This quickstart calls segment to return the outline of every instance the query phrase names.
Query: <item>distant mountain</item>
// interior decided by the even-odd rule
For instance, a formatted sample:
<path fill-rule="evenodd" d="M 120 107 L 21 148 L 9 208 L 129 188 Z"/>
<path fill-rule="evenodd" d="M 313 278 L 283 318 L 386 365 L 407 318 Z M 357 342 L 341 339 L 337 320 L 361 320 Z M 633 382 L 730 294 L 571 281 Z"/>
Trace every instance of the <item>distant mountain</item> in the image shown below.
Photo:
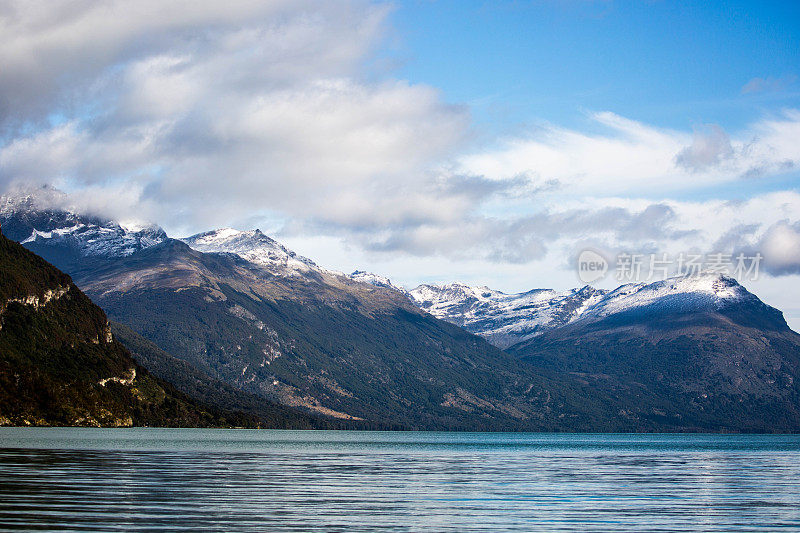
<path fill-rule="evenodd" d="M 610 407 L 590 400 L 582 384 L 570 376 L 553 376 L 536 371 L 473 335 L 419 310 L 403 293 L 393 288 L 359 281 L 345 275 L 324 270 L 290 252 L 261 233 L 220 230 L 185 239 L 205 253 L 177 240 L 167 239 L 127 255 L 109 253 L 100 260 L 89 256 L 75 263 L 67 252 L 71 243 L 53 238 L 36 243 L 53 258 L 65 258 L 78 283 L 109 315 L 203 375 L 244 392 L 312 413 L 351 423 L 427 429 L 545 429 L 591 428 L 607 417 Z"/>
<path fill-rule="evenodd" d="M 349 278 L 355 281 L 372 285 L 379 287 L 391 288 L 405 293 L 403 289 L 399 288 L 392 284 L 388 278 L 369 272 L 357 270 L 349 275 Z"/>
<path fill-rule="evenodd" d="M 457 283 L 440 286 L 434 285 L 422 285 L 408 292 L 411 299 L 422 309 L 436 317 L 450 322 L 485 338 L 495 345 L 503 349 L 533 337 L 545 331 L 568 323 L 604 296 L 605 291 L 588 287 L 560 293 L 547 289 L 535 289 L 521 294 L 507 294 L 484 287 L 471 287 Z"/>
<path fill-rule="evenodd" d="M 547 332 L 576 323 L 584 326 L 613 316 L 615 321 L 627 317 L 635 321 L 645 321 L 656 316 L 697 315 L 708 311 L 734 307 L 736 303 L 751 302 L 766 322 L 784 321 L 780 312 L 764 304 L 733 279 L 717 274 L 706 274 L 692 277 L 676 277 L 657 282 L 624 284 L 613 290 L 596 289 L 588 286 L 559 293 L 549 289 L 537 289 L 517 294 L 507 294 L 485 287 L 471 287 L 457 283 L 445 285 L 422 285 L 408 292 L 409 297 L 423 310 L 484 337 L 497 346 L 505 348 L 524 343 Z"/>
<path fill-rule="evenodd" d="M 206 410 L 151 375 L 134 361 L 126 349 L 113 338 L 106 316 L 72 282 L 70 278 L 18 244 L 0 234 L 0 425 L 49 425 L 116 426 L 147 425 L 191 426 L 239 424 L 251 422 L 240 418 L 223 418 L 217 413 Z"/>
<path fill-rule="evenodd" d="M 202 252 L 233 253 L 248 261 L 260 265 L 275 275 L 290 276 L 301 276 L 313 273 L 320 273 L 321 269 L 312 261 L 293 252 L 257 229 L 250 231 L 240 231 L 229 228 L 201 233 L 181 240 L 194 249 Z"/>
<path fill-rule="evenodd" d="M 119 243 L 102 253 L 82 253 L 72 214 L 10 211 L 0 219 L 39 233 L 26 243 L 62 264 L 113 319 L 130 327 L 156 347 L 156 356 L 141 359 L 183 388 L 219 398 L 218 406 L 236 405 L 243 398 L 261 398 L 352 425 L 426 429 L 609 431 L 800 431 L 798 384 L 800 343 L 781 315 L 731 279 L 718 276 L 673 279 L 649 284 L 630 284 L 608 291 L 586 287 L 560 293 L 543 288 L 511 296 L 483 287 L 423 285 L 407 293 L 379 275 L 358 271 L 348 276 L 323 269 L 258 231 L 215 230 L 185 239 L 141 239 L 138 228 L 124 228 L 109 221 L 79 219 L 90 228 L 120 228 Z M 131 253 L 119 253 L 125 242 L 139 242 Z M 52 226 L 29 227 L 31 220 L 41 220 Z M 200 376 L 193 383 L 183 375 Z"/>
<path fill-rule="evenodd" d="M 477 289 L 456 285 L 440 287 L 422 286 L 410 292 L 421 308 L 482 335 L 540 371 L 567 373 L 581 378 L 590 388 L 611 393 L 622 407 L 618 416 L 636 421 L 645 417 L 659 421 L 665 425 L 745 431 L 798 431 L 800 424 L 800 336 L 788 327 L 780 311 L 768 306 L 731 278 L 718 275 L 673 278 L 653 283 L 627 284 L 609 292 L 586 287 L 563 293 L 539 290 L 511 296 L 484 288 Z"/>

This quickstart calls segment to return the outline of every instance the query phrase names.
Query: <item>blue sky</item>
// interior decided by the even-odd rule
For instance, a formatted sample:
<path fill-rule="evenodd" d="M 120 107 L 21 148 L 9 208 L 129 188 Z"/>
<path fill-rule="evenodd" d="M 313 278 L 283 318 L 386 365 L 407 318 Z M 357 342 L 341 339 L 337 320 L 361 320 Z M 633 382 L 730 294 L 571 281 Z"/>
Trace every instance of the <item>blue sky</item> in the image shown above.
<path fill-rule="evenodd" d="M 697 124 L 716 123 L 735 131 L 764 114 L 782 107 L 799 107 L 800 95 L 800 2 L 772 2 L 564 1 L 496 2 L 443 0 L 398 2 L 391 16 L 401 77 L 441 88 L 448 102 L 469 105 L 477 122 L 495 132 L 512 131 L 531 122 L 545 120 L 568 126 L 581 126 L 583 110 L 608 110 L 658 126 L 682 129 Z M 762 91 L 743 93 L 743 88 L 755 77 L 770 81 Z"/>

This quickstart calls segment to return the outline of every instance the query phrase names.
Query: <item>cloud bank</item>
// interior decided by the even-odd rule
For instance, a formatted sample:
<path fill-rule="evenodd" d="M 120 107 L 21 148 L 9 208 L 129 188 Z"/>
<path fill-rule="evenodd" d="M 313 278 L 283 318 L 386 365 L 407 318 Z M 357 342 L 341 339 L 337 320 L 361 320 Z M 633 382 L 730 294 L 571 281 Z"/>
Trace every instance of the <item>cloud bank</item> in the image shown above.
<path fill-rule="evenodd" d="M 761 246 L 775 256 L 772 273 L 796 272 L 800 204 L 795 193 L 764 194 L 736 204 L 720 200 L 697 202 L 670 199 L 697 189 L 786 176 L 800 166 L 800 111 L 789 109 L 732 133 L 710 123 L 686 132 L 660 128 L 607 112 L 590 113 L 583 131 L 544 123 L 519 136 L 479 146 L 468 107 L 449 104 L 434 87 L 398 79 L 377 60 L 386 45 L 390 7 L 359 0 L 332 3 L 318 0 L 200 2 L 143 0 L 139 2 L 7 2 L 0 5 L 0 188 L 10 191 L 50 184 L 68 192 L 81 209 L 120 218 L 144 218 L 187 232 L 249 220 L 278 220 L 284 236 L 328 235 L 373 254 L 478 260 L 519 265 L 558 253 L 569 258 L 576 246 L 591 243 L 614 248 L 665 249 L 714 246 L 724 241 L 731 247 Z M 774 87 L 774 81 L 753 81 L 748 92 Z"/>

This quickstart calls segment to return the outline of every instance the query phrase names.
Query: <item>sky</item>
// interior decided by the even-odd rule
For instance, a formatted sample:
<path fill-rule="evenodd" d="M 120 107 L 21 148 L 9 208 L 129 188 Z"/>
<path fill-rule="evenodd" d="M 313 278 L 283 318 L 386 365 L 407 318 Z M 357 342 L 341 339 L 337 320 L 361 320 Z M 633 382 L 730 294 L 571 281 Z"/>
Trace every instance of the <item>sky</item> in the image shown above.
<path fill-rule="evenodd" d="M 449 1 L 404 3 L 392 16 L 399 43 L 400 77 L 426 82 L 442 90 L 448 102 L 469 104 L 476 121 L 496 132 L 545 120 L 566 127 L 582 127 L 581 110 L 609 110 L 649 124 L 683 130 L 695 124 L 717 123 L 728 129 L 740 129 L 763 116 L 763 112 L 797 105 L 800 87 L 795 78 L 799 62 L 800 6 L 797 2 L 679 2 L 640 1 L 626 2 L 568 0 L 508 3 Z"/>
<path fill-rule="evenodd" d="M 783 310 L 795 329 L 800 328 L 800 23 L 798 2 L 705 2 L 552 0 L 493 2 L 445 1 L 372 2 L 365 0 L 118 1 L 0 0 L 0 190 L 15 195 L 45 185 L 67 192 L 69 207 L 129 222 L 155 222 L 177 237 L 217 227 L 259 228 L 325 267 L 348 272 L 359 268 L 385 275 L 401 286 L 458 281 L 514 292 L 544 287 L 564 290 L 581 284 L 574 265 L 580 252 L 588 248 L 603 252 L 614 268 L 618 254 L 761 253 L 761 277 L 743 283 L 765 301 Z"/>

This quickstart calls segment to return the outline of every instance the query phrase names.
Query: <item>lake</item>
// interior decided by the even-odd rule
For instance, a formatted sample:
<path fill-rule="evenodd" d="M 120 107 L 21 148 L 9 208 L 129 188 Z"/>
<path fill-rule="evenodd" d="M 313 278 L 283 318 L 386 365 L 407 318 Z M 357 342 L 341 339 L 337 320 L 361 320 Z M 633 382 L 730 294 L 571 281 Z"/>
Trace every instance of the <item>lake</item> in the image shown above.
<path fill-rule="evenodd" d="M 588 531 L 745 531 L 800 528 L 800 436 L 559 434 L 158 429 L 2 428 L 0 432 L 0 527 L 4 529 L 127 531 L 204 530 L 289 532 L 324 531 Z"/>

